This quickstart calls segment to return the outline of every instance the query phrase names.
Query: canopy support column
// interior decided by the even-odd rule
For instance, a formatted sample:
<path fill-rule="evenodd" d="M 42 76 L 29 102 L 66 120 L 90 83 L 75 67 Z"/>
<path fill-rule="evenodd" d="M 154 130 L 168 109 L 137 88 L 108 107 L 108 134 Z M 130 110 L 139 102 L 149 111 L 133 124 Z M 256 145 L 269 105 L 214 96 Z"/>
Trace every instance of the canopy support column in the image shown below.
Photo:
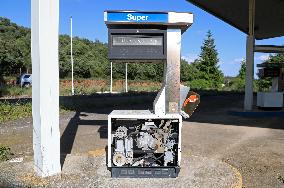
<path fill-rule="evenodd" d="M 254 47 L 255 41 L 254 32 L 255 12 L 255 0 L 250 0 L 249 3 L 249 35 L 247 36 L 246 49 L 246 72 L 245 89 L 245 93 L 244 110 L 252 110 L 253 106 L 253 88 L 254 68 Z"/>
<path fill-rule="evenodd" d="M 59 76 L 58 53 L 58 41 L 59 9 L 59 0 L 31 0 L 31 45 L 32 67 L 33 84 L 32 89 L 32 104 L 33 126 L 33 139 L 34 161 L 34 169 L 37 175 L 44 177 L 50 176 L 61 172 L 60 157 L 60 141 L 59 118 Z"/>

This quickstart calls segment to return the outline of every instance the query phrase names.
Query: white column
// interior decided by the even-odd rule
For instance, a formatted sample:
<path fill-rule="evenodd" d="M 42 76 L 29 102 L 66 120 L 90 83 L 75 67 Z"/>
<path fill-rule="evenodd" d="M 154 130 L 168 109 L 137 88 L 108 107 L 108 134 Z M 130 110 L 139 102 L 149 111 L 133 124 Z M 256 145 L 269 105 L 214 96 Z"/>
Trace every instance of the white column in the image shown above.
<path fill-rule="evenodd" d="M 252 36 L 247 36 L 246 53 L 246 68 L 245 87 L 245 94 L 244 109 L 247 110 L 252 110 L 253 104 L 253 86 L 254 68 L 254 37 Z"/>
<path fill-rule="evenodd" d="M 110 82 L 111 80 L 110 87 L 110 93 L 112 93 L 113 83 L 113 66 L 112 68 L 113 65 L 111 61 L 111 75 Z"/>
<path fill-rule="evenodd" d="M 254 68 L 254 48 L 255 40 L 254 33 L 255 13 L 255 0 L 249 0 L 249 19 L 248 17 L 249 23 L 249 35 L 247 36 L 246 47 L 246 72 L 245 89 L 245 93 L 244 110 L 252 110 L 253 106 L 253 88 Z"/>
<path fill-rule="evenodd" d="M 32 97 L 33 132 L 34 167 L 36 174 L 42 177 L 50 176 L 61 172 L 60 159 L 60 143 L 59 120 L 59 76 L 58 53 L 58 35 L 59 13 L 59 0 L 31 0 L 31 50 L 33 78 Z"/>
<path fill-rule="evenodd" d="M 127 94 L 128 90 L 128 63 L 126 63 L 125 67 L 126 65 L 125 70 L 125 91 Z"/>

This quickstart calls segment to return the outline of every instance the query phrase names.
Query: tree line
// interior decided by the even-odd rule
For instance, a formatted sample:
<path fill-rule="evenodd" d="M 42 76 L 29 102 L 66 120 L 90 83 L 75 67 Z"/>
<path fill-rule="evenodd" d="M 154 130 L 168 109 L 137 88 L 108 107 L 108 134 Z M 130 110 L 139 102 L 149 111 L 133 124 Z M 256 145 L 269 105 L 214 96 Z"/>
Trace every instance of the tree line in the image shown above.
<path fill-rule="evenodd" d="M 30 46 L 31 40 L 30 28 L 23 27 L 11 22 L 8 18 L 0 17 L 0 81 L 4 81 L 4 76 L 17 76 L 21 73 L 32 72 Z M 218 65 L 219 61 L 214 39 L 211 32 L 209 30 L 201 47 L 201 51 L 199 57 L 193 62 L 188 62 L 184 59 L 181 60 L 181 81 L 188 83 L 192 88 L 209 89 L 219 89 L 223 87 L 226 80 Z M 108 53 L 107 44 L 99 41 L 99 40 L 92 41 L 84 38 L 74 37 L 73 42 L 74 68 L 74 74 L 75 78 L 100 78 L 104 79 L 109 78 L 110 72 L 110 63 L 108 59 Z M 128 64 L 128 78 L 132 80 L 138 80 L 161 81 L 163 76 L 163 64 L 141 64 Z M 70 37 L 67 35 L 59 35 L 59 62 L 60 78 L 69 78 L 71 73 L 70 52 Z M 114 79 L 123 79 L 125 75 L 125 64 L 119 63 L 114 63 L 113 70 L 113 75 Z M 244 62 L 238 76 L 230 84 L 237 88 L 244 88 L 244 74 L 243 70 L 245 65 Z M 284 59 L 280 54 L 279 56 L 271 56 L 270 60 L 279 61 Z"/>

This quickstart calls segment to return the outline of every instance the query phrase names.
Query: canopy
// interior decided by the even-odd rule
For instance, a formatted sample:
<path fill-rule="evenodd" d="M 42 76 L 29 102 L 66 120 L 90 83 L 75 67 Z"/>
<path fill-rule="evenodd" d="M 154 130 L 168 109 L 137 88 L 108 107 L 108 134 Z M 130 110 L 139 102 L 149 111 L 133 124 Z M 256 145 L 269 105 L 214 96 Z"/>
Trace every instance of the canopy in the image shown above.
<path fill-rule="evenodd" d="M 284 0 L 255 0 L 255 39 L 264 39 L 276 37 L 284 36 Z M 197 6 L 209 13 L 215 16 L 233 26 L 245 33 L 248 34 L 249 30 L 249 0 L 190 0 L 186 0 Z"/>

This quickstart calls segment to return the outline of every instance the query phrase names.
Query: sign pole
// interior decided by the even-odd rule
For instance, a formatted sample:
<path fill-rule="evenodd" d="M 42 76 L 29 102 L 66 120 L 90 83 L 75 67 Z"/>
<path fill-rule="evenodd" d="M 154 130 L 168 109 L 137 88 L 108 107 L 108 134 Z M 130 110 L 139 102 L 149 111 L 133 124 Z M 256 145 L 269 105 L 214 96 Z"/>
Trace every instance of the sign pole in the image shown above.
<path fill-rule="evenodd" d="M 125 70 L 125 90 L 127 94 L 128 91 L 128 63 L 126 63 Z"/>
<path fill-rule="evenodd" d="M 113 65 L 111 61 L 111 80 L 110 89 L 110 93 L 114 92 L 112 91 L 113 85 L 113 72 L 112 68 L 113 70 Z"/>
<path fill-rule="evenodd" d="M 72 82 L 72 97 L 74 94 L 74 80 L 73 73 L 74 75 L 73 62 L 73 40 L 72 25 L 72 15 L 70 18 L 70 33 L 71 49 L 70 48 L 71 53 L 70 51 L 71 57 L 71 74 L 72 80 L 71 78 Z"/>

